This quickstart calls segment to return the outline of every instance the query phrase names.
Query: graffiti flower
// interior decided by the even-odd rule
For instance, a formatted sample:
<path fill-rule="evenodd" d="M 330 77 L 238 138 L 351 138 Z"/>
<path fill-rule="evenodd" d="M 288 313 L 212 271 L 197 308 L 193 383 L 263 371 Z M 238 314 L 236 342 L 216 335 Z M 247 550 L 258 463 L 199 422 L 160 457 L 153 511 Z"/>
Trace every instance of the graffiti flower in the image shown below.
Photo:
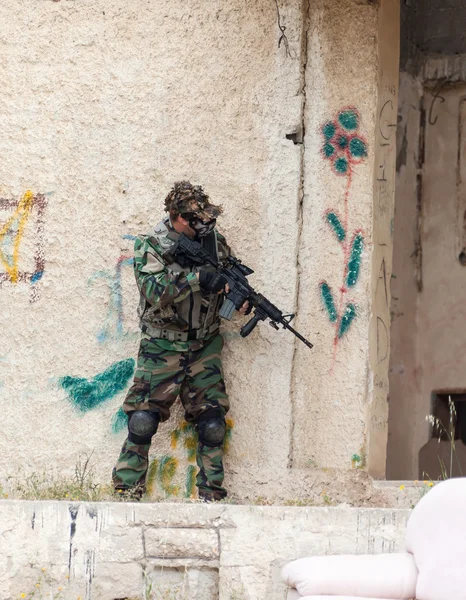
<path fill-rule="evenodd" d="M 349 173 L 351 165 L 359 162 L 367 156 L 367 145 L 363 138 L 358 134 L 360 119 L 358 111 L 353 108 L 347 108 L 338 112 L 335 119 L 326 123 L 322 127 L 323 143 L 322 152 L 325 158 L 331 161 L 334 171 L 340 175 L 345 175 Z"/>
<path fill-rule="evenodd" d="M 343 268 L 343 279 L 336 293 L 327 280 L 320 281 L 320 294 L 330 322 L 335 327 L 334 347 L 336 348 L 339 340 L 347 333 L 358 314 L 356 304 L 345 299 L 348 292 L 356 286 L 360 275 L 362 255 L 364 248 L 364 239 L 362 230 L 353 231 L 352 236 L 349 226 L 349 202 L 352 180 L 354 171 L 352 167 L 367 157 L 367 143 L 358 132 L 361 120 L 358 111 L 354 108 L 349 107 L 339 110 L 334 119 L 323 124 L 321 130 L 323 137 L 322 155 L 325 159 L 330 161 L 335 174 L 346 176 L 346 182 L 342 210 L 328 209 L 325 214 L 326 222 L 335 236 L 342 249 L 344 263 Z"/>

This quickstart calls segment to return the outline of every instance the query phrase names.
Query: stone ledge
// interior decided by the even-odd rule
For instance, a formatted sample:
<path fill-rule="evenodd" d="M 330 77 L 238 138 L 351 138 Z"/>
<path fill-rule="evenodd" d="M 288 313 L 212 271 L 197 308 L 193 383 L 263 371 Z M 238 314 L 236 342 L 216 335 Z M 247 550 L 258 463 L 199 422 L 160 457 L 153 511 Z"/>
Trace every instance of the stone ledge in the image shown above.
<path fill-rule="evenodd" d="M 218 600 L 217 583 L 221 599 L 229 599 L 244 589 L 249 600 L 284 600 L 285 588 L 280 579 L 280 571 L 286 563 L 297 558 L 314 554 L 373 553 L 403 551 L 406 523 L 411 511 L 400 509 L 388 509 L 337 507 L 295 507 L 177 503 L 169 504 L 36 502 L 4 500 L 0 502 L 0 532 L 3 536 L 0 551 L 0 600 L 10 600 L 33 589 L 45 569 L 51 578 L 78 596 L 105 600 L 128 597 L 143 599 L 149 578 L 157 590 L 175 596 L 171 592 L 181 590 L 194 600 Z"/>

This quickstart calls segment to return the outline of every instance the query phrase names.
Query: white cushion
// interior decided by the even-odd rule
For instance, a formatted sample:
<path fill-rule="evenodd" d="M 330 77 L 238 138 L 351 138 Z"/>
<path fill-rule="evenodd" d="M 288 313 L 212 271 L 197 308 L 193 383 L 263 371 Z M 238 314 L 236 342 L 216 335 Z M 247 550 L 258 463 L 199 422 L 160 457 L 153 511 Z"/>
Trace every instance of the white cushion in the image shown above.
<path fill-rule="evenodd" d="M 466 579 L 464 572 L 466 561 L 466 478 L 458 478 L 445 481 L 437 485 L 424 496 L 415 508 L 408 522 L 406 541 L 408 550 L 413 553 L 419 572 L 416 593 L 416 600 L 466 600 Z"/>
<path fill-rule="evenodd" d="M 349 596 L 355 597 L 400 600 L 414 599 L 417 575 L 417 571 L 412 555 L 405 553 L 401 554 L 367 555 L 352 556 L 348 555 L 311 557 L 299 559 L 285 566 L 282 572 L 283 579 L 291 587 L 296 588 L 300 595 L 305 597 L 314 595 Z"/>

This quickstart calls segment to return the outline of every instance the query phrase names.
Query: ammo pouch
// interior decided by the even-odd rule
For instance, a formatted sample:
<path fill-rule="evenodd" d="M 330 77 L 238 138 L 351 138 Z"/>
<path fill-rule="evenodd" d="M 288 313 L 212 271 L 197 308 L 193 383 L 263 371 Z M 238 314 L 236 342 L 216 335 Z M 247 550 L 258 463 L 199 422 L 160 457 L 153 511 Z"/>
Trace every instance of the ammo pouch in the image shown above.
<path fill-rule="evenodd" d="M 181 332 L 167 329 L 156 328 L 146 324 L 141 324 L 141 329 L 142 333 L 148 334 L 151 338 L 162 339 L 169 341 L 182 341 L 184 342 L 202 339 L 215 333 L 219 330 L 220 322 L 216 320 L 211 326 L 206 329 L 203 328 L 190 330 Z"/>

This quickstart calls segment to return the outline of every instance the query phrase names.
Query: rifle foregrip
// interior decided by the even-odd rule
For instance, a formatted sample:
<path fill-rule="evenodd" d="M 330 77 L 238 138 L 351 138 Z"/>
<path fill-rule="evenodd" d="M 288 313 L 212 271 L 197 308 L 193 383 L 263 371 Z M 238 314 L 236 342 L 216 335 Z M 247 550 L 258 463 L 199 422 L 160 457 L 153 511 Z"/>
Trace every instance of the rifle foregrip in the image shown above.
<path fill-rule="evenodd" d="M 230 299 L 226 298 L 219 312 L 219 316 L 227 320 L 231 320 L 234 312 L 235 310 L 235 305 Z"/>
<path fill-rule="evenodd" d="M 261 317 L 256 314 L 241 328 L 240 333 L 241 337 L 246 337 L 251 333 L 258 323 L 262 320 Z"/>

